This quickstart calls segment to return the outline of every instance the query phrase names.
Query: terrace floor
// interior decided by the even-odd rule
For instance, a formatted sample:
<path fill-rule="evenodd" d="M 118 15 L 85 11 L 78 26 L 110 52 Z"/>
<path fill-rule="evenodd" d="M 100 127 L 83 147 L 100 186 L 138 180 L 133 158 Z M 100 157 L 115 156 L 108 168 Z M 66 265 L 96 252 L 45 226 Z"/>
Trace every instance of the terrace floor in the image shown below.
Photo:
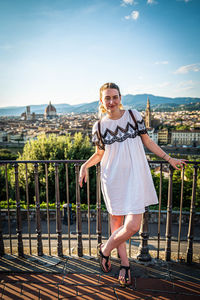
<path fill-rule="evenodd" d="M 112 270 L 109 274 L 102 273 L 99 266 L 97 257 L 84 256 L 80 258 L 73 256 L 67 256 L 61 257 L 44 255 L 40 257 L 33 255 L 26 255 L 22 258 L 12 255 L 7 254 L 0 258 L 0 295 L 1 299 L 163 299 L 200 299 L 200 264 L 196 263 L 189 265 L 185 263 L 170 262 L 154 259 L 151 262 L 143 263 L 131 258 L 132 285 L 130 287 L 120 288 L 117 278 L 120 262 L 117 258 L 112 258 Z"/>

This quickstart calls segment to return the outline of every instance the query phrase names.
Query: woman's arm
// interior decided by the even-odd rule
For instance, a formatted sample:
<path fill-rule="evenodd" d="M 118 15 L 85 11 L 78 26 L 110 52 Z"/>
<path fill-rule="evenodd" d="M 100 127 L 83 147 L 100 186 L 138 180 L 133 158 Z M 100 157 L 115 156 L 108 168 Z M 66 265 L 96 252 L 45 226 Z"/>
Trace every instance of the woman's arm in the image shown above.
<path fill-rule="evenodd" d="M 149 134 L 141 134 L 141 138 L 144 145 L 146 147 L 152 152 L 157 155 L 157 156 L 162 158 L 169 162 L 174 168 L 179 170 L 182 169 L 184 163 L 186 165 L 185 161 L 187 161 L 188 160 L 180 159 L 176 159 L 171 157 L 166 153 L 152 140 L 151 139 L 148 135 Z M 177 167 L 178 166 L 180 167 Z"/>
<path fill-rule="evenodd" d="M 79 184 L 81 188 L 82 186 L 83 179 L 84 180 L 86 184 L 87 180 L 87 169 L 94 165 L 95 165 L 100 162 L 104 154 L 104 150 L 100 150 L 96 145 L 96 152 L 82 165 L 80 170 L 79 177 Z"/>

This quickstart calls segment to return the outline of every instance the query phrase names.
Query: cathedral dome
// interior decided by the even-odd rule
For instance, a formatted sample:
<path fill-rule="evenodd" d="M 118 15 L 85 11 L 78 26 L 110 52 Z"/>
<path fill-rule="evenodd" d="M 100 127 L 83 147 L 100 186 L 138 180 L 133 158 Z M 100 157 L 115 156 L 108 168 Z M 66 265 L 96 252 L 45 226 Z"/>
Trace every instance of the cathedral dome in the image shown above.
<path fill-rule="evenodd" d="M 56 116 L 56 109 L 51 103 L 51 102 L 50 100 L 49 104 L 45 109 L 45 110 L 44 114 L 46 118 L 48 117 L 52 117 Z"/>

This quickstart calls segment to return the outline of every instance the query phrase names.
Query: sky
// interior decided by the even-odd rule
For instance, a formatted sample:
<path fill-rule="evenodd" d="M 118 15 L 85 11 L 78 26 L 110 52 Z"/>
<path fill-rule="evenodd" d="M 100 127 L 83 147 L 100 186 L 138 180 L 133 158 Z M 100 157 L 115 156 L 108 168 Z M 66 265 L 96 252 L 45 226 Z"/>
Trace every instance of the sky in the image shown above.
<path fill-rule="evenodd" d="M 54 104 L 62 103 L 75 104 L 97 101 L 99 100 L 99 89 L 105 82 L 113 82 L 119 85 L 122 95 L 150 93 L 158 96 L 173 97 L 200 97 L 200 0 L 41 0 L 0 0 L 0 107 L 44 104 L 50 101 Z"/>

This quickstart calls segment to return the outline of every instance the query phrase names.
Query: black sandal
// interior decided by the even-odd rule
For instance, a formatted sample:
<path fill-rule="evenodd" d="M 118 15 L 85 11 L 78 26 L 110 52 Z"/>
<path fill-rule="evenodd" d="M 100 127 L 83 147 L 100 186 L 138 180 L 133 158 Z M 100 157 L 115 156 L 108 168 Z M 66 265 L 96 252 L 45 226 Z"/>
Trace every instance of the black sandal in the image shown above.
<path fill-rule="evenodd" d="M 130 266 L 122 266 L 121 264 L 120 269 L 120 270 L 123 269 L 125 269 L 126 273 L 125 271 L 125 282 L 120 280 L 119 281 L 121 287 L 124 287 L 132 285 L 130 284 L 132 283 L 127 283 L 129 279 L 128 272 L 130 270 Z"/>
<path fill-rule="evenodd" d="M 97 253 L 99 258 L 99 262 L 101 270 L 105 273 L 107 273 L 111 271 L 111 267 L 109 270 L 108 260 L 109 262 L 109 256 L 106 256 L 102 253 L 101 248 L 102 243 L 100 243 L 99 245 L 98 243 L 97 250 L 98 250 Z M 103 261 L 104 258 L 106 260 L 105 265 L 107 269 L 107 270 L 105 269 L 102 263 Z"/>

